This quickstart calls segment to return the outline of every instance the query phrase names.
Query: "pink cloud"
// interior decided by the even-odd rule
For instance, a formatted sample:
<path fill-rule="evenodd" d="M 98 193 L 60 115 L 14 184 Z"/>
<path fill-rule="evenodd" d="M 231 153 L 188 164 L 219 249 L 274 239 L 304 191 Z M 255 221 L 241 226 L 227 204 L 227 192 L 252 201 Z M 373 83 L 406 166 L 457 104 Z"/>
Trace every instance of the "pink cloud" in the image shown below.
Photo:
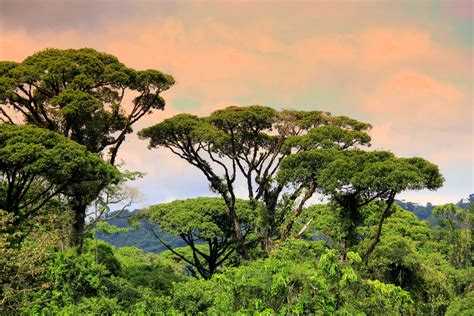
<path fill-rule="evenodd" d="M 121 19 L 103 26 L 100 32 L 90 32 L 86 34 L 79 30 L 63 32 L 39 33 L 13 30 L 0 35 L 0 59 L 20 61 L 34 52 L 47 47 L 74 48 L 87 46 L 116 55 L 126 65 L 139 69 L 155 68 L 171 74 L 176 78 L 176 85 L 165 93 L 168 107 L 145 118 L 135 130 L 154 124 L 179 112 L 176 105 L 184 98 L 193 100 L 197 106 L 184 111 L 205 116 L 216 109 L 235 104 L 242 100 L 250 104 L 264 104 L 276 107 L 333 110 L 369 121 L 374 124 L 373 137 L 375 146 L 394 150 L 397 154 L 426 156 L 445 165 L 468 161 L 473 157 L 465 143 L 472 140 L 472 84 L 473 72 L 471 50 L 446 44 L 437 36 L 441 31 L 450 35 L 451 26 L 445 24 L 426 27 L 416 23 L 393 21 L 375 5 L 364 3 L 363 8 L 353 3 L 336 4 L 324 0 L 316 5 L 309 3 L 252 5 L 248 3 L 234 4 L 231 9 L 226 4 L 206 5 L 193 3 L 193 10 L 184 10 L 175 15 L 163 16 L 150 16 L 146 19 Z M 148 168 L 147 164 L 156 162 L 153 153 L 148 152 L 142 141 L 124 148 L 124 159 L 138 169 Z M 449 157 L 449 150 L 440 149 L 439 143 L 452 144 L 457 151 Z M 333 96 L 334 102 L 320 107 L 324 93 Z M 160 172 L 150 166 L 149 173 Z M 183 171 L 170 163 L 168 167 Z M 292 100 L 298 100 L 304 104 L 297 104 Z"/>
<path fill-rule="evenodd" d="M 442 11 L 448 15 L 454 17 L 462 19 L 472 19 L 474 16 L 474 12 L 473 1 L 469 0 L 455 0 L 457 1 L 452 1 L 444 2 L 442 6 Z"/>

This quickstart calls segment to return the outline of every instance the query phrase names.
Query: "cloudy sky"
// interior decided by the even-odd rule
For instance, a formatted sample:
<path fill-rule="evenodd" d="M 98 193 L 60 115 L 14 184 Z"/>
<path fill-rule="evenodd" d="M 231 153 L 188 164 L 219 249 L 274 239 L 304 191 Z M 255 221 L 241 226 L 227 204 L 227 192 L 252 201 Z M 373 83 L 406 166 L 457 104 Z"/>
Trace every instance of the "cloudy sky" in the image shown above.
<path fill-rule="evenodd" d="M 390 150 L 403 157 L 421 156 L 439 165 L 446 179 L 445 186 L 436 192 L 425 191 L 404 193 L 399 197 L 414 201 L 439 203 L 456 201 L 474 191 L 473 96 L 473 5 L 471 1 L 317 1 L 218 1 L 120 1 L 0 0 L 0 60 L 20 61 L 35 52 L 49 47 L 62 48 L 90 47 L 115 55 L 128 66 L 138 69 L 158 69 L 174 76 L 177 84 L 164 95 L 167 101 L 166 109 L 143 120 L 135 131 L 181 112 L 208 115 L 211 111 L 230 105 L 263 104 L 279 109 L 325 110 L 337 115 L 346 115 L 372 123 L 373 148 Z M 197 170 L 162 150 L 148 150 L 146 142 L 130 136 L 120 155 L 128 169 L 146 172 L 146 177 L 134 183 L 144 195 L 141 206 L 174 199 L 210 195 L 207 184 Z"/>

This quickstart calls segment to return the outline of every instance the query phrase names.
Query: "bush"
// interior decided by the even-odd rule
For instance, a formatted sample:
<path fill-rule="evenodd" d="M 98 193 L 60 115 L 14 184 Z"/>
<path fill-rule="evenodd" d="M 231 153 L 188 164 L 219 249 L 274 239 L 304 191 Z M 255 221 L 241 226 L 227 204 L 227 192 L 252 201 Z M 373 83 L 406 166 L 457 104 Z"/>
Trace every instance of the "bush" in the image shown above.
<path fill-rule="evenodd" d="M 282 257 L 283 252 L 280 252 L 280 258 L 270 258 L 253 261 L 239 267 L 226 269 L 222 274 L 215 275 L 210 281 L 200 280 L 176 284 L 171 299 L 171 310 L 188 314 L 205 313 L 266 313 L 299 314 L 313 313 L 320 314 L 357 314 L 363 312 L 369 314 L 387 314 L 396 315 L 410 313 L 413 309 L 413 303 L 408 293 L 397 286 L 362 279 L 357 270 L 361 260 L 358 254 L 349 252 L 347 262 L 343 263 L 339 262 L 339 256 L 335 250 L 327 250 L 319 260 L 311 259 L 294 261 Z M 288 254 L 292 257 L 294 253 L 289 250 Z"/>
<path fill-rule="evenodd" d="M 446 316 L 469 316 L 474 315 L 474 291 L 467 293 L 464 297 L 462 297 L 457 299 L 452 302 L 448 308 L 446 314 Z"/>

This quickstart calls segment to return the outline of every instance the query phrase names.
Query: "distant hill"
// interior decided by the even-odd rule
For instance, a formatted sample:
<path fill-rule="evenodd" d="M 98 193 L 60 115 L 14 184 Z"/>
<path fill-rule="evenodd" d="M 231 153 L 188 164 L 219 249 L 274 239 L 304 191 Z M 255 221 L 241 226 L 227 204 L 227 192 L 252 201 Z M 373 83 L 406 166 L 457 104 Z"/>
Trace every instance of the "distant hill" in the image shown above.
<path fill-rule="evenodd" d="M 461 207 L 467 209 L 471 203 L 474 203 L 474 193 L 472 194 L 470 194 L 467 198 L 463 199 L 462 199 L 457 203 L 456 204 Z"/>
<path fill-rule="evenodd" d="M 167 249 L 162 245 L 150 231 L 144 228 L 130 230 L 125 233 L 120 233 L 106 234 L 102 232 L 97 233 L 97 238 L 105 241 L 117 247 L 132 246 L 140 248 L 147 252 L 159 253 Z M 428 203 L 424 206 L 423 205 L 411 202 L 396 200 L 396 204 L 408 211 L 412 212 L 417 216 L 419 220 L 430 220 L 431 215 L 435 205 Z M 155 229 L 163 240 L 173 247 L 179 247 L 186 246 L 185 242 L 178 238 L 165 233 L 160 233 L 158 225 Z M 116 218 L 109 220 L 110 224 L 121 228 L 130 227 L 128 223 L 128 218 Z M 470 203 L 474 203 L 474 194 L 470 194 L 468 198 L 462 199 L 455 204 L 466 209 Z M 139 210 L 127 211 L 120 215 L 124 216 L 130 216 Z"/>
<path fill-rule="evenodd" d="M 413 212 L 417 216 L 419 220 L 425 220 L 430 218 L 435 205 L 428 203 L 424 206 L 420 204 L 416 203 L 408 202 L 404 201 L 396 200 L 396 204 L 408 211 Z M 459 207 L 467 209 L 470 203 L 474 203 L 474 193 L 463 199 L 462 199 L 456 203 Z"/>
<path fill-rule="evenodd" d="M 433 210 L 435 207 L 432 203 L 428 203 L 424 206 L 420 204 L 416 203 L 397 200 L 394 202 L 402 208 L 415 214 L 421 222 L 422 221 L 428 219 L 431 215 Z"/>
<path fill-rule="evenodd" d="M 152 232 L 144 228 L 140 228 L 138 229 L 133 229 L 127 232 L 108 234 L 101 232 L 97 232 L 97 238 L 105 241 L 117 247 L 131 246 L 140 248 L 146 252 L 158 253 L 167 250 L 157 239 Z M 128 217 L 140 210 L 135 210 L 133 211 L 126 211 L 121 214 L 121 218 L 114 218 L 109 220 L 109 224 L 122 228 L 129 228 Z M 173 247 L 181 247 L 186 245 L 184 241 L 181 239 L 159 231 L 159 227 L 158 226 L 154 229 L 163 240 Z M 111 216 L 115 215 L 112 212 Z"/>

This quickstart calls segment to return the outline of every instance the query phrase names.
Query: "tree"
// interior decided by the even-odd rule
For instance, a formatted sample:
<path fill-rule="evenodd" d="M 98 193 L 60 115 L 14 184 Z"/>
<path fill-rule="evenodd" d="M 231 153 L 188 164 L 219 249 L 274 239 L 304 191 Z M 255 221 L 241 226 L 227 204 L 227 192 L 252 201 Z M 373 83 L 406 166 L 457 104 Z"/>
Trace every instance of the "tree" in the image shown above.
<path fill-rule="evenodd" d="M 116 57 L 87 48 L 75 50 L 46 49 L 30 56 L 20 63 L 4 61 L 0 62 L 0 120 L 13 124 L 24 122 L 57 132 L 74 141 L 85 146 L 89 151 L 100 154 L 114 166 L 120 147 L 128 134 L 132 132 L 132 127 L 139 119 L 155 110 L 163 110 L 165 103 L 160 93 L 170 88 L 174 83 L 173 77 L 156 70 L 137 71 L 122 64 Z M 80 230 L 84 225 L 86 207 L 97 197 L 103 186 L 84 186 L 76 185 L 73 193 L 75 197 L 71 204 L 77 216 L 74 220 L 76 228 Z M 125 106 L 126 91 L 132 92 L 133 97 L 131 106 Z M 77 238 L 76 243 L 81 245 L 81 239 Z M 18 119 L 18 113 L 22 119 Z"/>
<path fill-rule="evenodd" d="M 271 247 L 271 240 L 278 232 L 278 228 L 286 214 L 281 214 L 278 207 L 285 185 L 275 181 L 275 176 L 283 158 L 295 152 L 305 151 L 314 148 L 333 148 L 337 150 L 343 150 L 360 145 L 367 145 L 371 139 L 365 132 L 371 125 L 345 117 L 332 117 L 329 113 L 318 111 L 278 111 L 264 106 L 254 105 L 245 107 L 237 107 L 233 106 L 213 112 L 210 116 L 201 118 L 187 114 L 180 114 L 139 132 L 139 136 L 150 140 L 149 148 L 165 147 L 200 170 L 209 182 L 211 189 L 220 194 L 226 203 L 228 213 L 233 225 L 233 237 L 237 245 L 239 254 L 248 259 L 248 252 L 241 232 L 240 221 L 235 210 L 235 183 L 237 176 L 242 177 L 247 185 L 247 195 L 252 204 L 261 201 L 266 206 L 258 232 L 261 237 L 263 248 L 268 251 Z M 291 195 L 293 200 L 305 193 L 298 187 Z"/>
<path fill-rule="evenodd" d="M 436 226 L 434 227 L 437 238 L 448 255 L 450 261 L 453 266 L 459 269 L 470 267 L 473 261 L 472 255 L 474 223 L 474 208 L 471 204 L 471 208 L 466 210 L 453 204 L 445 204 L 447 205 L 436 206 L 433 212 L 433 216 L 436 221 Z"/>
<path fill-rule="evenodd" d="M 396 194 L 405 190 L 436 189 L 440 187 L 444 180 L 439 171 L 437 166 L 421 158 L 397 158 L 392 153 L 384 151 L 373 151 L 351 150 L 343 152 L 323 149 L 318 149 L 289 156 L 283 161 L 279 177 L 282 182 L 286 182 L 305 187 L 312 191 L 316 190 L 327 196 L 341 208 L 342 216 L 349 220 L 346 227 L 347 235 L 345 242 L 345 251 L 347 251 L 358 242 L 357 228 L 363 223 L 363 216 L 362 209 L 374 201 L 382 201 L 383 205 L 380 210 L 379 221 L 373 237 L 373 242 L 369 245 L 364 257 L 366 261 L 379 241 L 384 220 L 391 214 Z"/>
<path fill-rule="evenodd" d="M 357 270 L 361 262 L 360 255 L 350 252 L 348 261 L 340 263 L 336 251 L 326 250 L 319 258 L 309 257 L 299 257 L 295 260 L 271 257 L 252 261 L 242 266 L 229 268 L 209 280 L 197 280 L 176 284 L 171 300 L 171 308 L 165 311 L 172 314 L 197 314 L 201 313 L 212 314 L 281 314 L 302 315 L 306 314 L 335 315 L 353 315 L 357 314 L 380 315 L 412 315 L 414 305 L 409 293 L 395 285 L 364 279 Z"/>
<path fill-rule="evenodd" d="M 205 279 L 211 278 L 235 250 L 235 244 L 231 241 L 232 229 L 231 222 L 227 212 L 225 202 L 220 198 L 195 198 L 186 200 L 179 200 L 168 203 L 155 205 L 139 213 L 136 219 L 144 219 L 146 226 L 165 247 L 181 259 L 189 264 Z M 235 206 L 237 214 L 241 220 L 242 234 L 247 235 L 251 229 L 251 207 L 247 201 L 237 199 Z M 187 257 L 164 241 L 155 230 L 158 223 L 160 231 L 179 237 L 191 248 L 192 258 Z"/>
<path fill-rule="evenodd" d="M 427 221 L 419 221 L 414 213 L 402 209 L 394 204 L 392 215 L 384 222 L 379 244 L 374 251 L 371 258 L 366 267 L 371 278 L 399 286 L 410 293 L 411 297 L 417 302 L 415 314 L 430 315 L 443 315 L 450 301 L 454 297 L 454 288 L 467 288 L 472 281 L 467 270 L 466 277 L 462 275 L 457 275 L 449 263 L 438 250 L 438 244 L 434 238 L 434 232 Z M 364 230 L 369 232 L 379 224 L 376 215 L 366 221 Z M 361 243 L 361 250 L 373 242 L 370 238 L 370 234 L 366 234 L 366 238 Z"/>
<path fill-rule="evenodd" d="M 99 183 L 103 185 L 119 180 L 119 172 L 112 166 L 102 160 L 99 156 L 88 151 L 85 147 L 74 142 L 61 135 L 51 131 L 27 125 L 21 126 L 6 124 L 0 124 L 0 208 L 14 215 L 13 227 L 19 227 L 36 215 L 53 199 L 61 195 L 68 198 L 76 185 L 95 185 Z M 82 231 L 76 231 L 76 234 L 82 234 Z"/>
<path fill-rule="evenodd" d="M 20 63 L 4 61 L 0 63 L 0 119 L 12 123 L 18 123 L 12 113 L 16 112 L 21 114 L 27 123 L 55 131 L 85 146 L 91 152 L 105 154 L 105 149 L 109 150 L 110 162 L 114 164 L 118 150 L 128 133 L 132 133 L 132 125 L 145 115 L 156 109 L 163 110 L 165 102 L 160 93 L 170 88 L 174 83 L 173 77 L 156 70 L 137 71 L 122 64 L 116 57 L 87 48 L 75 50 L 46 49 L 30 56 Z M 123 103 L 127 90 L 136 93 L 130 108 L 125 107 Z"/>

